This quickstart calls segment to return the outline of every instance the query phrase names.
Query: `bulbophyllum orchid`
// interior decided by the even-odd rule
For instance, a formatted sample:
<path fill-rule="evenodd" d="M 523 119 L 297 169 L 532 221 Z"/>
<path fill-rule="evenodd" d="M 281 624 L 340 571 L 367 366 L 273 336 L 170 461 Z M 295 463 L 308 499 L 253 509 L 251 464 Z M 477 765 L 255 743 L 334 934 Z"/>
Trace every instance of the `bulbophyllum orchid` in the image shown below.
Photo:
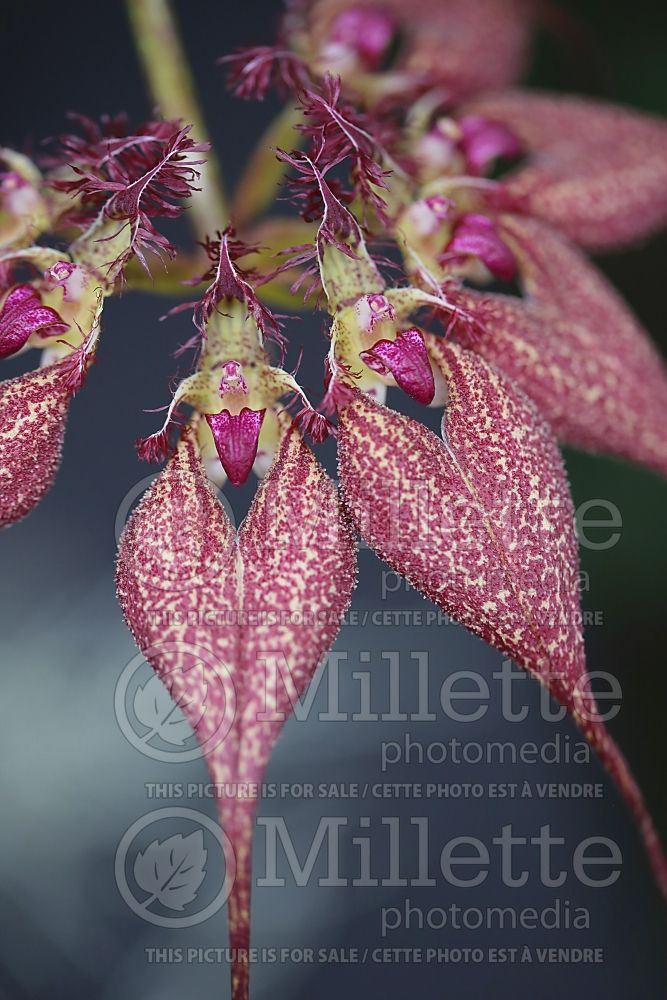
<path fill-rule="evenodd" d="M 234 81 L 241 96 L 262 97 L 274 81 L 289 88 L 303 84 L 308 74 L 321 75 L 333 71 L 359 94 L 373 102 L 402 99 L 407 89 L 418 91 L 435 83 L 457 100 L 487 88 L 509 85 L 521 74 L 527 58 L 534 19 L 532 0 L 416 0 L 409 8 L 399 0 L 361 0 L 356 4 L 345 0 L 316 0 L 312 3 L 288 0 L 279 46 L 255 48 L 224 59 L 232 65 Z"/>
<path fill-rule="evenodd" d="M 57 157 L 50 157 L 50 169 L 44 176 L 22 156 L 3 150 L 2 161 L 15 167 L 3 180 L 3 222 L 0 233 L 0 357 L 5 358 L 34 347 L 42 353 L 39 368 L 0 384 L 0 525 L 9 525 L 29 513 L 50 488 L 58 467 L 70 401 L 82 384 L 96 353 L 104 299 L 120 289 L 124 268 L 134 255 L 146 267 L 146 252 L 169 257 L 176 253 L 170 242 L 153 227 L 152 217 L 176 218 L 195 181 L 204 146 L 195 144 L 180 123 L 151 122 L 131 134 L 123 118 L 96 123 L 81 118 L 84 136 L 68 135 L 61 138 Z M 66 251 L 34 243 L 36 236 L 69 239 Z M 26 269 L 32 276 L 28 282 L 18 276 Z"/>
<path fill-rule="evenodd" d="M 524 63 L 533 17 L 533 5 L 516 0 L 418 0 L 408 8 L 394 0 L 288 2 L 280 44 L 226 56 L 232 85 L 241 97 L 262 97 L 272 85 L 289 92 L 290 105 L 253 154 L 228 216 L 206 218 L 199 257 L 178 270 L 201 294 L 172 311 L 193 310 L 192 371 L 177 382 L 160 429 L 136 442 L 140 458 L 166 465 L 128 522 L 119 547 L 118 599 L 137 643 L 190 721 L 204 748 L 213 782 L 259 784 L 280 728 L 333 642 L 350 599 L 356 572 L 355 532 L 426 597 L 538 679 L 581 728 L 633 813 L 661 890 L 667 896 L 667 863 L 641 792 L 600 716 L 588 677 L 582 631 L 573 509 L 558 442 L 609 453 L 667 473 L 667 443 L 662 429 L 667 396 L 665 367 L 641 325 L 583 251 L 616 246 L 645 235 L 667 222 L 667 125 L 647 116 L 583 100 L 507 91 Z M 104 299 L 137 279 L 131 262 L 148 267 L 148 252 L 170 259 L 176 251 L 152 220 L 175 217 L 196 189 L 207 145 L 190 138 L 188 123 L 156 120 L 130 132 L 122 117 L 82 123 L 83 136 L 65 136 L 43 175 L 18 155 L 0 151 L 0 356 L 39 348 L 43 366 L 1 385 L 0 515 L 7 524 L 28 513 L 50 485 L 58 463 L 68 405 L 95 356 Z M 223 798 L 218 802 L 234 883 L 228 906 L 234 1000 L 248 997 L 252 834 L 256 800 Z M 297 325 L 271 307 L 295 306 L 298 290 L 328 317 L 322 400 L 316 407 L 286 363 Z M 212 489 L 251 482 L 261 479 L 246 519 L 236 531 Z M 288 173 L 287 189 L 301 219 L 259 219 L 280 173 Z M 306 439 L 337 438 L 340 491 L 321 467 Z M 399 411 L 401 396 L 442 410 L 441 435 Z M 209 660 L 230 679 L 224 700 L 207 702 Z M 278 662 L 285 683 L 266 694 L 266 660 Z M 165 55 L 140 36 L 150 72 Z M 45 233 L 67 239 L 67 252 L 35 242 Z M 210 741 L 228 719 L 225 738 Z"/>
<path fill-rule="evenodd" d="M 252 284 L 257 276 L 243 269 L 238 260 L 257 250 L 235 239 L 230 227 L 213 239 L 207 239 L 204 246 L 213 263 L 205 277 L 212 279 L 200 301 L 194 305 L 193 319 L 199 335 L 197 371 L 180 383 L 172 399 L 162 428 L 150 437 L 137 442 L 138 454 L 145 459 L 161 461 L 170 453 L 170 430 L 177 423 L 179 407 L 187 403 L 205 419 L 198 422 L 199 447 L 211 480 L 222 485 L 227 477 L 234 486 L 244 484 L 253 468 L 259 476 L 268 470 L 279 443 L 280 401 L 286 397 L 298 400 L 300 408 L 294 419 L 319 443 L 335 430 L 325 417 L 313 408 L 293 374 L 269 362 L 267 337 L 280 347 L 284 342 L 280 322 L 258 298 Z"/>
<path fill-rule="evenodd" d="M 279 444 L 276 456 L 239 531 L 235 531 L 206 478 L 198 417 L 185 428 L 173 457 L 131 518 L 120 544 L 117 594 L 136 641 L 194 725 L 203 746 L 214 746 L 205 754 L 212 781 L 259 787 L 271 749 L 297 697 L 301 696 L 339 628 L 355 582 L 355 539 L 335 486 L 323 471 L 293 423 L 283 415 L 279 420 Z M 228 914 L 230 943 L 235 952 L 231 987 L 234 997 L 248 996 L 248 954 L 250 927 L 251 850 L 256 800 L 250 796 L 219 799 L 220 821 L 231 845 L 225 862 L 234 875 Z M 204 706 L 206 686 L 217 679 L 209 666 L 212 660 L 229 680 L 224 703 Z M 263 682 L 268 658 L 290 683 L 276 683 L 268 699 Z M 223 721 L 228 731 L 223 740 L 210 740 Z"/>

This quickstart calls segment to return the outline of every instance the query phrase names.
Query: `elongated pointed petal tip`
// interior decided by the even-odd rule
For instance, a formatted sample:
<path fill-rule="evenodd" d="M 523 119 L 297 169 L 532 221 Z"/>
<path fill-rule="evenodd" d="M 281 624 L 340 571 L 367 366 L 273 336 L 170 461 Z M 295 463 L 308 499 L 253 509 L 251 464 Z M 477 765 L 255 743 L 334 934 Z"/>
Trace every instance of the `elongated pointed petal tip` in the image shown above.
<path fill-rule="evenodd" d="M 117 583 L 122 610 L 138 643 L 177 701 L 184 694 L 183 710 L 197 732 L 213 782 L 260 783 L 270 752 L 296 698 L 301 696 L 341 625 L 355 581 L 355 540 L 335 487 L 286 417 L 281 444 L 272 467 L 260 486 L 247 517 L 237 533 L 208 485 L 193 428 L 186 429 L 174 456 L 129 521 L 119 548 Z M 219 802 L 220 821 L 233 846 L 236 875 L 229 906 L 230 945 L 237 950 L 232 971 L 233 1000 L 248 998 L 247 950 L 250 938 L 251 850 L 256 800 L 223 797 Z M 222 673 L 230 681 L 231 691 L 216 697 Z"/>

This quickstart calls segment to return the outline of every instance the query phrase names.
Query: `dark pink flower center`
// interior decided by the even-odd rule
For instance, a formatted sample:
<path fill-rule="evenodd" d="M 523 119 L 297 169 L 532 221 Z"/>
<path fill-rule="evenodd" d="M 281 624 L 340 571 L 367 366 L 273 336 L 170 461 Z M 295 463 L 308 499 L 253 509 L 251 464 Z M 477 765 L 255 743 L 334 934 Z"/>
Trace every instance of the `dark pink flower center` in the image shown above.
<path fill-rule="evenodd" d="M 391 374 L 400 388 L 419 403 L 427 405 L 433 400 L 435 393 L 435 383 L 428 355 L 422 334 L 415 328 L 410 328 L 399 333 L 395 341 L 380 340 L 371 349 L 360 353 L 360 357 L 369 368 L 381 375 Z"/>
<path fill-rule="evenodd" d="M 466 116 L 459 123 L 462 133 L 459 146 L 465 157 L 469 173 L 479 176 L 485 174 L 494 161 L 500 157 L 515 158 L 521 156 L 522 150 L 519 140 L 507 126 L 476 116 Z"/>
<path fill-rule="evenodd" d="M 516 262 L 513 254 L 497 233 L 493 221 L 486 216 L 471 213 L 462 216 L 455 226 L 452 237 L 441 259 L 442 264 L 455 263 L 468 256 L 477 257 L 493 275 L 503 281 L 511 281 L 516 271 Z"/>
<path fill-rule="evenodd" d="M 55 310 L 42 304 L 40 296 L 32 286 L 25 283 L 12 289 L 7 296 L 0 311 L 0 358 L 8 357 L 21 349 L 33 333 L 52 334 L 63 333 L 69 328 Z"/>
<path fill-rule="evenodd" d="M 420 199 L 412 203 L 406 216 L 410 224 L 419 235 L 423 237 L 434 236 L 441 230 L 442 224 L 450 215 L 455 208 L 455 202 L 441 195 L 433 195 L 424 199 Z"/>
<path fill-rule="evenodd" d="M 377 323 L 387 320 L 395 320 L 396 314 L 394 307 L 382 293 L 373 293 L 360 297 L 355 306 L 356 319 L 361 329 L 366 332 L 372 332 Z"/>
<path fill-rule="evenodd" d="M 21 188 L 28 186 L 28 182 L 17 173 L 13 171 L 0 172 L 0 194 L 4 195 L 8 195 Z"/>
<path fill-rule="evenodd" d="M 220 392 L 221 396 L 229 392 L 240 393 L 244 395 L 248 395 L 248 386 L 243 374 L 243 369 L 241 364 L 236 361 L 228 361 L 222 367 L 222 374 L 220 384 Z"/>
<path fill-rule="evenodd" d="M 361 59 L 369 70 L 378 70 L 396 35 L 396 25 L 394 20 L 388 13 L 368 7 L 352 7 L 342 13 L 334 22 L 329 42 L 354 52 Z"/>
<path fill-rule="evenodd" d="M 244 407 L 239 414 L 231 414 L 227 409 L 217 414 L 207 414 L 206 418 L 214 439 L 220 461 L 232 485 L 242 485 L 248 478 L 257 454 L 259 436 L 265 413 L 264 409 L 257 411 Z"/>

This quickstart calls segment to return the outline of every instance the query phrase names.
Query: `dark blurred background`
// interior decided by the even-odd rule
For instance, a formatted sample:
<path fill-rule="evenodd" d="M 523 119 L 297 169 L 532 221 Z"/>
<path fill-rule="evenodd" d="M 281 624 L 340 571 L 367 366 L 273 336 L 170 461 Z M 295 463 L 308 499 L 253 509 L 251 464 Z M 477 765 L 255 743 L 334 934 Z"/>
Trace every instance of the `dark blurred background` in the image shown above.
<path fill-rule="evenodd" d="M 188 335 L 188 317 L 158 323 L 167 303 L 152 294 L 129 294 L 107 304 L 99 361 L 72 407 L 62 468 L 51 494 L 28 519 L 1 536 L 2 670 L 0 784 L 2 790 L 0 996 L 13 998 L 228 997 L 227 966 L 218 962 L 150 961 L 148 949 L 226 945 L 225 909 L 197 927 L 153 927 L 130 910 L 118 892 L 113 872 L 116 847 L 130 824 L 156 807 L 185 806 L 215 817 L 211 799 L 149 798 L 146 783 L 206 781 L 203 762 L 172 764 L 142 755 L 125 740 L 114 714 L 114 686 L 135 651 L 114 599 L 115 524 L 119 507 L 151 470 L 137 463 L 131 442 L 155 427 L 155 415 L 142 412 L 166 401 L 174 347 Z M 525 684 L 518 699 L 531 710 L 521 726 L 503 721 L 494 685 L 490 709 L 480 723 L 428 722 L 289 722 L 270 763 L 268 780 L 280 782 L 469 781 L 590 781 L 604 783 L 600 800 L 297 801 L 264 802 L 261 815 L 282 815 L 302 852 L 323 813 L 348 816 L 347 845 L 360 830 L 359 817 L 371 815 L 377 854 L 386 850 L 379 815 L 429 816 L 434 867 L 441 844 L 455 836 L 476 836 L 488 843 L 510 821 L 522 836 L 535 836 L 546 822 L 571 845 L 593 834 L 614 839 L 623 851 L 623 876 L 610 889 L 590 889 L 570 880 L 557 895 L 591 911 L 590 930 L 498 931 L 402 928 L 384 941 L 380 935 L 380 907 L 402 906 L 406 895 L 418 906 L 546 906 L 555 894 L 538 883 L 533 864 L 524 890 L 507 890 L 495 870 L 480 888 L 376 889 L 305 887 L 258 889 L 254 897 L 253 934 L 255 946 L 557 946 L 604 947 L 602 964 L 373 964 L 359 965 L 257 964 L 252 979 L 253 996 L 405 996 L 410 991 L 463 998 L 604 995 L 615 1000 L 657 1000 L 665 994 L 664 912 L 631 821 L 597 764 L 499 767 L 403 764 L 381 774 L 381 742 L 406 738 L 535 741 L 578 738 L 573 726 L 540 719 L 538 686 Z M 667 802 L 664 797 L 665 611 L 667 485 L 648 472 L 609 459 L 566 453 L 576 504 L 601 498 L 622 512 L 621 538 L 613 548 L 582 551 L 583 569 L 591 576 L 583 607 L 599 613 L 604 624 L 586 629 L 590 667 L 616 674 L 623 688 L 622 710 L 611 726 L 640 780 L 661 832 L 667 838 Z M 43 137 L 61 132 L 68 109 L 94 116 L 123 109 L 135 120 L 151 111 L 120 3 L 93 5 L 77 0 L 58 5 L 25 1 L 0 11 L 1 144 L 34 151 Z M 578 30 L 538 39 L 529 80 L 535 86 L 593 94 L 667 116 L 667 7 L 645 0 L 628 3 L 582 0 L 565 6 Z M 210 127 L 230 182 L 277 105 L 240 103 L 226 94 L 217 57 L 241 44 L 271 42 L 279 4 L 262 0 L 227 5 L 194 0 L 177 4 Z M 416 705 L 413 651 L 428 651 L 433 693 L 453 670 L 480 670 L 489 676 L 501 658 L 457 627 L 407 625 L 396 627 L 346 625 L 335 648 L 348 654 L 341 667 L 342 708 L 359 710 L 354 670 L 371 670 L 375 711 L 386 709 L 386 651 L 399 651 L 406 705 Z M 599 262 L 664 348 L 667 236 Z M 428 606 L 410 590 L 382 596 L 383 566 L 364 551 L 352 610 L 425 610 Z M 321 335 L 322 321 L 301 326 L 304 337 Z"/>

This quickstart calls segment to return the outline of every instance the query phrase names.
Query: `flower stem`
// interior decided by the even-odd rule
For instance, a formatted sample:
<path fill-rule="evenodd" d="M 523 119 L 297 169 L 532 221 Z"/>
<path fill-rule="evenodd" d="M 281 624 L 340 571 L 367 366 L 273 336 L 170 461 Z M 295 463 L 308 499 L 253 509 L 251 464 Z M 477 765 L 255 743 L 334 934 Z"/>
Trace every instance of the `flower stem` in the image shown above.
<path fill-rule="evenodd" d="M 245 170 L 233 197 L 233 215 L 236 223 L 240 226 L 248 224 L 261 214 L 275 198 L 279 183 L 286 170 L 285 164 L 276 157 L 276 147 L 293 148 L 299 134 L 294 132 L 294 126 L 299 120 L 299 112 L 289 104 L 276 117 L 261 136 L 247 163 Z"/>
<path fill-rule="evenodd" d="M 170 266 L 168 271 L 157 269 L 155 275 L 147 275 L 144 269 L 135 261 L 130 262 L 125 271 L 126 287 L 131 290 L 152 293 L 162 296 L 182 299 L 184 295 L 184 279 L 190 279 L 197 266 L 201 267 L 201 261 L 190 255 L 180 254 L 178 260 Z M 287 272 L 268 284 L 258 287 L 259 298 L 271 307 L 288 308 L 293 312 L 303 311 L 304 307 L 302 298 L 290 292 L 290 286 L 299 274 L 296 270 L 291 274 Z M 189 286 L 188 294 L 196 296 L 201 295 L 207 285 L 205 281 L 199 285 Z"/>
<path fill-rule="evenodd" d="M 198 141 L 207 141 L 208 134 L 185 51 L 181 40 L 170 0 L 124 0 L 137 51 L 151 95 L 165 118 L 179 118 L 193 125 L 193 137 Z M 201 191 L 195 191 L 189 203 L 189 213 L 196 236 L 200 237 L 226 225 L 229 221 L 221 170 L 213 151 L 207 153 L 207 162 L 201 168 Z"/>

